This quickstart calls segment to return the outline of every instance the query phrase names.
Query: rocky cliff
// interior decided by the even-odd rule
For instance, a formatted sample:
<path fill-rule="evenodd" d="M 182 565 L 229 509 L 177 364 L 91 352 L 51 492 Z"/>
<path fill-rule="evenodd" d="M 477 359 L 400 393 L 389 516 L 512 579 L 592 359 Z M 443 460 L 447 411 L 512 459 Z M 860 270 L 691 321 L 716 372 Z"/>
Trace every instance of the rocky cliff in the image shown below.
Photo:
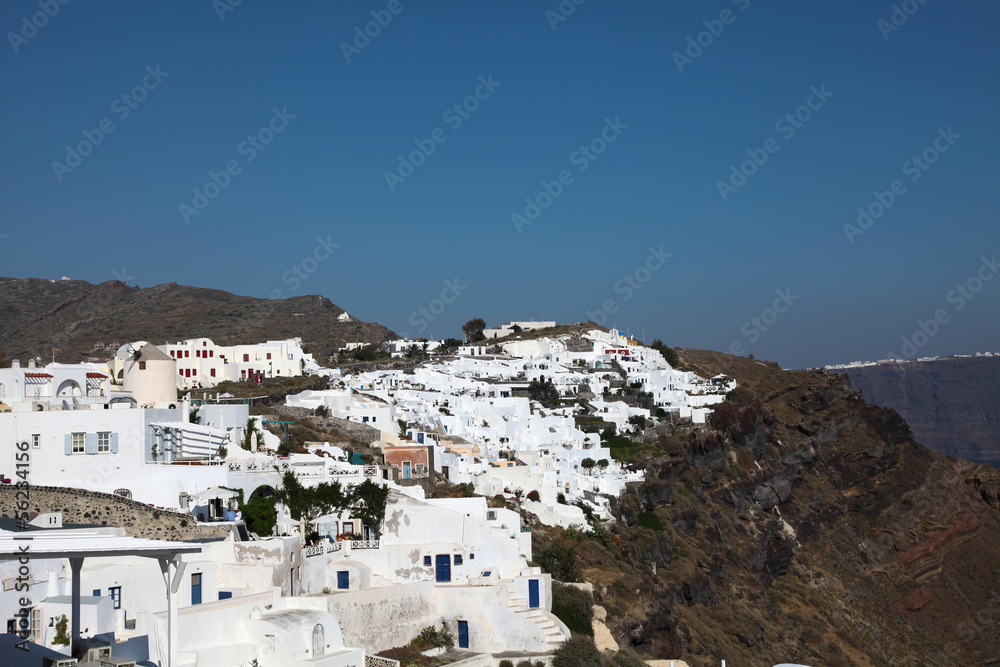
<path fill-rule="evenodd" d="M 596 602 L 608 609 L 607 623 L 618 642 L 652 658 L 682 658 L 692 665 L 718 665 L 721 658 L 741 667 L 791 662 L 827 666 L 985 665 L 1000 654 L 1000 470 L 950 458 L 915 443 L 906 422 L 894 410 L 868 405 L 843 375 L 829 375 L 821 371 L 785 372 L 773 364 L 704 351 L 682 350 L 682 362 L 710 376 L 721 371 L 736 378 L 747 392 L 725 405 L 718 427 L 660 435 L 632 465 L 646 469 L 646 482 L 631 487 L 613 507 L 618 523 L 594 534 L 537 528 L 535 554 L 559 541 L 575 549 L 585 579 L 594 583 Z"/>
<path fill-rule="evenodd" d="M 1000 467 L 1000 357 L 969 357 L 965 358 L 944 358 L 921 362 L 891 363 L 847 369 L 852 386 L 860 391 L 869 403 L 894 409 L 907 421 L 918 442 L 936 451 L 952 456 Z"/>

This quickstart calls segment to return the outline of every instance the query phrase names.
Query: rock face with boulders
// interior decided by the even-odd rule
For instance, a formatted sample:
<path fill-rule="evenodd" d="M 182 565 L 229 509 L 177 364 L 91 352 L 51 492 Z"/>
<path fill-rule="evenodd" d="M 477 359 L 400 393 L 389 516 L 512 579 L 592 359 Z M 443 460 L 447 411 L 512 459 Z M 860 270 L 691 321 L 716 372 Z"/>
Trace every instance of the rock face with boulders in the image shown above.
<path fill-rule="evenodd" d="M 142 538 L 182 541 L 225 538 L 232 529 L 228 526 L 198 526 L 193 516 L 157 508 L 116 495 L 71 488 L 28 486 L 29 518 L 45 513 L 60 512 L 63 517 L 63 523 L 100 526 L 116 526 L 124 529 L 126 535 Z M 0 488 L 0 517 L 12 518 L 14 514 L 16 486 L 3 484 Z"/>

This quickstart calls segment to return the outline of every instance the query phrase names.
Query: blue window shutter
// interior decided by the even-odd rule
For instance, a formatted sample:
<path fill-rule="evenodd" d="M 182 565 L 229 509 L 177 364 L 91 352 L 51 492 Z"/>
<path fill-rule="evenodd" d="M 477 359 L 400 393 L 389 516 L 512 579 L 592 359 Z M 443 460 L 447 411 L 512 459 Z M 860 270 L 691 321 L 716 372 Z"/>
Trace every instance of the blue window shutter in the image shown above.
<path fill-rule="evenodd" d="M 114 432 L 111 436 L 111 453 L 118 453 L 118 434 Z"/>
<path fill-rule="evenodd" d="M 72 455 L 72 434 L 67 434 L 64 436 L 65 440 L 65 455 Z"/>
<path fill-rule="evenodd" d="M 97 433 L 86 433 L 85 436 L 85 454 L 97 454 Z"/>

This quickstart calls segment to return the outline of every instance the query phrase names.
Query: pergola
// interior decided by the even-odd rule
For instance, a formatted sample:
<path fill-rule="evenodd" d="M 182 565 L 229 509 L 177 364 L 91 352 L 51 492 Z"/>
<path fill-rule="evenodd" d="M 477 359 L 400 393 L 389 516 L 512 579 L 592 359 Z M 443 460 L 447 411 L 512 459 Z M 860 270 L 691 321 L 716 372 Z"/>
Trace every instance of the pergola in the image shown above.
<path fill-rule="evenodd" d="M 84 558 L 135 556 L 158 559 L 166 589 L 168 613 L 167 660 L 165 667 L 174 667 L 177 626 L 177 613 L 176 596 L 186 564 L 181 559 L 182 554 L 201 553 L 202 546 L 197 544 L 111 535 L 93 531 L 52 529 L 30 530 L 15 532 L 0 530 L 0 561 L 27 559 L 29 566 L 32 559 L 51 558 L 69 559 L 72 573 L 71 636 L 73 641 L 80 639 L 80 575 Z"/>

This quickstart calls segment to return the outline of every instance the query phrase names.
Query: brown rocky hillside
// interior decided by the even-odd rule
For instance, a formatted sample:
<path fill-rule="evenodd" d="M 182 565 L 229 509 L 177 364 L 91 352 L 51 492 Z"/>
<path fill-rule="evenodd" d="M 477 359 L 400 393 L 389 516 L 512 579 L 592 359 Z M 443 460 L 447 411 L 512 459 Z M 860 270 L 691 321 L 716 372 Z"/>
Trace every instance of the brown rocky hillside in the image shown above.
<path fill-rule="evenodd" d="M 115 352 L 107 346 L 141 340 L 159 343 L 206 336 L 219 344 L 253 343 L 299 336 L 317 359 L 328 355 L 348 341 L 380 342 L 396 335 L 380 324 L 357 321 L 338 322 L 336 317 L 345 311 L 324 297 L 315 295 L 273 300 L 234 295 L 224 291 L 168 283 L 148 288 L 131 287 L 118 280 L 95 285 L 84 281 L 0 278 L 0 349 L 8 360 L 41 357 L 45 363 L 52 360 L 52 348 L 59 348 L 55 360 L 68 363 L 77 362 L 88 356 L 105 357 Z"/>
<path fill-rule="evenodd" d="M 706 429 L 659 438 L 655 450 L 635 462 L 647 470 L 646 483 L 635 485 L 614 506 L 619 522 L 606 534 L 594 537 L 553 529 L 535 528 L 535 555 L 557 541 L 576 548 L 583 578 L 594 583 L 596 602 L 607 608 L 609 626 L 617 640 L 650 658 L 683 658 L 693 665 L 769 666 L 783 661 L 821 667 L 875 666 L 884 667 L 997 664 L 1000 645 L 1000 470 L 947 457 L 915 443 L 905 422 L 893 410 L 867 405 L 844 376 L 817 371 L 787 372 L 772 364 L 707 351 L 681 350 L 682 361 L 705 374 L 728 373 L 752 394 L 717 411 L 728 423 L 724 430 Z"/>

